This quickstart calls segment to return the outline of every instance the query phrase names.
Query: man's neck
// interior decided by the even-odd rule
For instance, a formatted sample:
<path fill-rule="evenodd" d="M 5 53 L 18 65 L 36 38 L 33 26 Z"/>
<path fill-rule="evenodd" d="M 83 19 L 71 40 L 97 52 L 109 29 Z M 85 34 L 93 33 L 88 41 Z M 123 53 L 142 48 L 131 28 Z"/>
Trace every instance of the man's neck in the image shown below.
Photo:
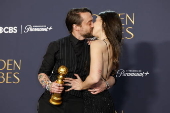
<path fill-rule="evenodd" d="M 72 32 L 72 35 L 79 40 L 84 40 L 85 38 L 84 37 L 77 33 Z"/>

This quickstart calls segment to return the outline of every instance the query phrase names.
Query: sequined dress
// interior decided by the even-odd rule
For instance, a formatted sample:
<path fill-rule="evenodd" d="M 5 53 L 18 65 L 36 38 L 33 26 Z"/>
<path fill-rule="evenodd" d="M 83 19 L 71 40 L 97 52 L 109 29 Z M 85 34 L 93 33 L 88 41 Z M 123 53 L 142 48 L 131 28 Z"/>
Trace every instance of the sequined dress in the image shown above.
<path fill-rule="evenodd" d="M 83 95 L 84 101 L 85 109 L 84 113 L 114 113 L 114 107 L 112 98 L 108 90 L 106 90 L 98 94 L 92 94 L 88 91 L 86 90 Z"/>

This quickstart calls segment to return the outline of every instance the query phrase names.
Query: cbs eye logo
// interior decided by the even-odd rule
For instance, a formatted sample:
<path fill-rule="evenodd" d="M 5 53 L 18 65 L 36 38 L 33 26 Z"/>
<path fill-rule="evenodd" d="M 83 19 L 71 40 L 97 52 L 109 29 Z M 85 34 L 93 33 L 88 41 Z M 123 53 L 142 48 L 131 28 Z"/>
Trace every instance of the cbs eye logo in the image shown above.
<path fill-rule="evenodd" d="M 3 33 L 17 33 L 17 27 L 0 27 L 0 34 Z"/>

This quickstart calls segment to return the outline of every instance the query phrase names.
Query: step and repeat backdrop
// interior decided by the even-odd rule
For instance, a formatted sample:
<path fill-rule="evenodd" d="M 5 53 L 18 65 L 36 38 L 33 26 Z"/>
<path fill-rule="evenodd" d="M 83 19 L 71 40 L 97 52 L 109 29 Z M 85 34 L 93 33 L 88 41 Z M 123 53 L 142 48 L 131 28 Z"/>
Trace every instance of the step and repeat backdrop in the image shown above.
<path fill-rule="evenodd" d="M 134 0 L 0 0 L 0 11 L 1 9 L 0 18 L 0 113 L 37 113 L 37 103 L 40 96 L 44 90 L 39 83 L 37 78 L 37 74 L 47 47 L 50 42 L 61 38 L 69 34 L 65 25 L 65 18 L 68 11 L 73 8 L 77 8 L 86 7 L 92 10 L 95 15 L 102 11 L 109 10 L 115 11 L 119 14 L 122 21 L 123 29 L 123 42 L 121 64 L 116 76 L 116 83 L 110 90 L 112 96 L 114 100 L 115 109 L 115 113 L 170 113 L 169 104 L 170 106 L 170 81 L 170 71 L 169 67 L 170 63 L 169 59 L 170 57 L 170 34 L 169 30 L 170 24 L 170 9 L 168 0 L 140 0 L 142 1 Z"/>

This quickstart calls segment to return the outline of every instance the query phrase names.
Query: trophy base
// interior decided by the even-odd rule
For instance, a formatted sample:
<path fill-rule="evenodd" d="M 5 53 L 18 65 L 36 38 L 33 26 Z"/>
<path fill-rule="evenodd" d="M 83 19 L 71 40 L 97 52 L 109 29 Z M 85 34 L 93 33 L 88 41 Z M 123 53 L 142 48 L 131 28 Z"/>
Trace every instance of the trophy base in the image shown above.
<path fill-rule="evenodd" d="M 55 101 L 52 99 L 50 99 L 50 103 L 54 105 L 59 105 L 63 102 L 61 101 Z"/>

